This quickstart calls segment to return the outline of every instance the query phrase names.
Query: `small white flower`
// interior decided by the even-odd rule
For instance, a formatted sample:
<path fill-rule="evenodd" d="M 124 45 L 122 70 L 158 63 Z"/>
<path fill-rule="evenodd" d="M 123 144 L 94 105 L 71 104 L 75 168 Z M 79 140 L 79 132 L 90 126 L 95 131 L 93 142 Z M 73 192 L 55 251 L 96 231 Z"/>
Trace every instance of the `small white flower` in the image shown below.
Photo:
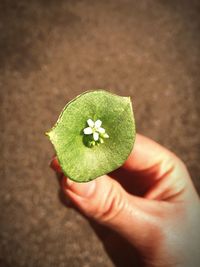
<path fill-rule="evenodd" d="M 101 143 L 103 143 L 104 142 L 102 138 L 109 138 L 109 136 L 106 132 L 104 128 L 101 127 L 102 123 L 101 119 L 100 121 L 99 119 L 94 122 L 92 119 L 88 119 L 87 121 L 88 127 L 86 127 L 83 131 L 85 135 L 91 135 L 91 134 L 93 135 L 93 139 L 95 142 L 98 141 Z"/>

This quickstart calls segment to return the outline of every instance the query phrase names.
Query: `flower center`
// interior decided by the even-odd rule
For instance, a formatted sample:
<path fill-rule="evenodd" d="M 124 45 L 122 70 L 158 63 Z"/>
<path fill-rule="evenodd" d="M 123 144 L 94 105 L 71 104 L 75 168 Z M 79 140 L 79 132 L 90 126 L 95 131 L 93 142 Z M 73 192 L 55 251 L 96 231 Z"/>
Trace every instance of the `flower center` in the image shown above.
<path fill-rule="evenodd" d="M 90 147 L 92 147 L 96 145 L 103 144 L 105 139 L 109 138 L 109 135 L 108 135 L 103 127 L 101 127 L 102 123 L 102 121 L 98 119 L 99 120 L 93 121 L 92 119 L 88 119 L 87 121 L 88 127 L 84 128 L 83 132 L 85 136 L 88 136 L 88 140 L 87 145 Z"/>

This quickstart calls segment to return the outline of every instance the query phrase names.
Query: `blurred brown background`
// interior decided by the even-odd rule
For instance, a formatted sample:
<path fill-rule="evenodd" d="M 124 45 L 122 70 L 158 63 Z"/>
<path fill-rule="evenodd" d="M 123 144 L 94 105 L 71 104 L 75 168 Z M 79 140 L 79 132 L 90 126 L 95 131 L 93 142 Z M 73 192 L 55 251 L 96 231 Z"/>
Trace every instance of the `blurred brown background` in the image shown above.
<path fill-rule="evenodd" d="M 48 165 L 54 150 L 44 134 L 55 122 L 63 106 L 71 99 L 87 89 L 104 88 L 121 95 L 132 97 L 136 119 L 138 132 L 150 137 L 171 149 L 186 162 L 196 186 L 200 193 L 200 140 L 199 136 L 200 122 L 200 6 L 199 1 L 155 0 L 146 1 L 120 0 L 83 1 L 79 0 L 64 1 L 42 0 L 29 1 L 1 0 L 0 5 L 0 55 L 1 129 L 0 133 L 1 145 L 0 224 L 0 267 L 7 267 L 52 267 L 71 267 L 126 266 L 120 258 L 113 262 L 103 245 L 86 219 L 72 209 L 65 207 L 59 197 L 59 185 L 55 175 Z M 112 248 L 112 239 L 105 230 L 104 237 L 108 239 Z M 120 254 L 119 248 L 115 256 Z"/>

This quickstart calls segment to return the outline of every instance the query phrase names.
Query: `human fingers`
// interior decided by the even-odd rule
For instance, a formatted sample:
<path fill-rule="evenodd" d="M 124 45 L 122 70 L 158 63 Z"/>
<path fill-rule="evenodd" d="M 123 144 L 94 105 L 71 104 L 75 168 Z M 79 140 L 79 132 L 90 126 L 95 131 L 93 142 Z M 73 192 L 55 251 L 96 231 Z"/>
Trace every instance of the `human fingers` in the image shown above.
<path fill-rule="evenodd" d="M 122 168 L 123 168 L 129 171 L 141 173 L 152 173 L 157 176 L 151 178 L 156 180 L 160 177 L 175 164 L 178 160 L 178 158 L 173 153 L 149 138 L 139 134 L 137 134 L 133 150 L 132 151 L 125 163 L 123 164 Z"/>
<path fill-rule="evenodd" d="M 132 152 L 127 160 L 122 167 L 123 171 L 128 171 L 131 175 L 130 174 L 129 185 L 132 181 L 132 186 L 140 187 L 147 188 L 145 193 L 145 197 L 149 199 L 164 200 L 181 200 L 179 199 L 185 200 L 189 197 L 190 199 L 197 196 L 196 192 L 192 183 L 190 176 L 184 163 L 173 153 L 157 143 L 150 139 L 137 133 L 135 144 Z"/>
<path fill-rule="evenodd" d="M 118 232 L 133 244 L 137 244 L 137 242 L 143 242 L 146 237 L 150 236 L 150 232 L 154 229 L 156 232 L 159 228 L 154 215 L 147 212 L 147 206 L 143 202 L 144 200 L 130 195 L 121 187 L 119 183 L 111 178 L 107 174 L 92 181 L 85 183 L 77 183 L 63 176 L 62 188 L 65 193 L 78 208 L 87 216 L 94 219 L 100 223 L 108 226 Z M 154 202 L 151 207 L 155 207 Z M 149 207 L 152 205 L 149 202 Z"/>
<path fill-rule="evenodd" d="M 111 173 L 111 176 L 122 184 L 122 185 L 129 193 L 140 196 L 145 196 L 158 180 L 171 170 L 176 161 L 175 155 L 163 147 L 152 140 L 137 133 L 133 150 L 126 161 L 122 167 Z"/>

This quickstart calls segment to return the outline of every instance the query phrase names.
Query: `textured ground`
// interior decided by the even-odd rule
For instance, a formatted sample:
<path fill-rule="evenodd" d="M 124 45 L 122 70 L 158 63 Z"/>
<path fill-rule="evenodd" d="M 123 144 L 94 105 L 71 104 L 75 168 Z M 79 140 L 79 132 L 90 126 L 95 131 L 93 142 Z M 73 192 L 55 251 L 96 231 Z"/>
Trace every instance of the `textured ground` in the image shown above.
<path fill-rule="evenodd" d="M 83 1 L 79 0 L 64 1 L 42 0 L 28 1 L 2 0 L 0 4 L 0 55 L 1 129 L 0 133 L 1 149 L 0 170 L 1 174 L 0 195 L 0 266 L 5 267 L 65 267 L 80 267 L 116 266 L 125 267 L 124 259 L 119 257 L 119 246 L 117 253 L 111 251 L 111 258 L 94 230 L 84 218 L 72 209 L 65 207 L 59 197 L 59 186 L 55 175 L 49 168 L 48 164 L 53 153 L 53 148 L 43 133 L 52 126 L 65 103 L 86 89 L 99 88 L 106 88 L 115 93 L 132 96 L 138 131 L 156 140 L 174 151 L 186 162 L 196 186 L 200 193 L 200 140 L 199 136 L 200 122 L 200 90 L 199 86 L 200 78 L 200 6 L 199 1 L 157 0 L 144 1 L 120 0 Z M 110 233 L 104 230 L 103 234 L 108 242 L 108 252 L 114 242 Z"/>

